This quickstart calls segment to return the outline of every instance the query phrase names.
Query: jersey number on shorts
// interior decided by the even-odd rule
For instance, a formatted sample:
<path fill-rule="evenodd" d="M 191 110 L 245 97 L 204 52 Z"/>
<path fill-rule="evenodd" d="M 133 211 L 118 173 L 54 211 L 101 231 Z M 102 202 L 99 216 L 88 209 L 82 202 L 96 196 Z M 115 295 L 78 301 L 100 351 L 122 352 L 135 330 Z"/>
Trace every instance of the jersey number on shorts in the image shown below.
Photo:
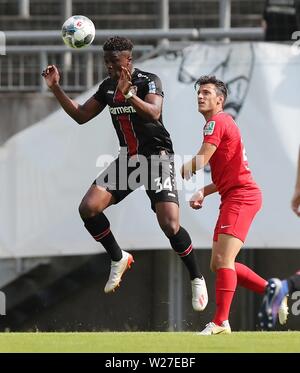
<path fill-rule="evenodd" d="M 154 192 L 157 193 L 158 193 L 162 191 L 163 190 L 167 190 L 172 191 L 172 186 L 171 179 L 170 177 L 166 178 L 163 184 L 161 182 L 161 177 L 157 177 L 159 178 L 155 178 L 154 181 L 156 182 L 156 186 L 159 188 Z"/>

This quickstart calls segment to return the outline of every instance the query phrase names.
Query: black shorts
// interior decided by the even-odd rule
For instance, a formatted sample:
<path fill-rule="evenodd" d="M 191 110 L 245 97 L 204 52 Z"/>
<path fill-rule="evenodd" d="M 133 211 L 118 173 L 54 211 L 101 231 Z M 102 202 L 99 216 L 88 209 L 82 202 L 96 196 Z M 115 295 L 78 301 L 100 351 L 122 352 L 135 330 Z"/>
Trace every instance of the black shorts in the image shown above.
<path fill-rule="evenodd" d="M 158 202 L 173 202 L 179 205 L 178 199 L 178 195 L 175 178 L 174 158 L 173 154 L 167 154 L 164 150 L 158 155 L 154 155 L 150 157 L 146 157 L 141 155 L 134 156 L 129 158 L 127 155 L 120 154 L 97 178 L 93 184 L 98 185 L 103 187 L 112 194 L 117 204 L 139 187 L 144 186 L 147 194 L 151 201 L 151 208 L 155 213 L 155 204 Z"/>

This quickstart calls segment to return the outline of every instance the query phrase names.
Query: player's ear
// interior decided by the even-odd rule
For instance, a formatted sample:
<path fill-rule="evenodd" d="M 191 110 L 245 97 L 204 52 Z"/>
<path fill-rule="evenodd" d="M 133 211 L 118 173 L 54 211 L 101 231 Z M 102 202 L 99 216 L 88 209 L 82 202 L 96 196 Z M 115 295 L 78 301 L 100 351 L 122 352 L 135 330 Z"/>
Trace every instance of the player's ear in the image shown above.
<path fill-rule="evenodd" d="M 219 101 L 218 101 L 222 106 L 223 108 L 224 104 L 224 96 L 223 95 L 219 95 L 218 97 Z"/>

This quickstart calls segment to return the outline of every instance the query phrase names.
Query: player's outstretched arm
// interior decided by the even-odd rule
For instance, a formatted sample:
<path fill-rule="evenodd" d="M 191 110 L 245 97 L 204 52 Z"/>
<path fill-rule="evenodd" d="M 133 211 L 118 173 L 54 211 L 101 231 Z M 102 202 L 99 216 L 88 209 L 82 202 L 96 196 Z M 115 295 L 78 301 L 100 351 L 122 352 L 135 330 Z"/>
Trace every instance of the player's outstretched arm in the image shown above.
<path fill-rule="evenodd" d="M 192 160 L 188 162 L 181 167 L 181 177 L 187 180 L 194 174 L 199 170 L 205 167 L 216 150 L 217 148 L 214 144 L 208 143 L 203 143 L 200 149 L 196 155 L 197 156 L 194 156 Z"/>
<path fill-rule="evenodd" d="M 51 90 L 58 101 L 67 114 L 73 118 L 78 124 L 84 124 L 97 115 L 104 109 L 105 105 L 102 105 L 96 100 L 92 97 L 89 99 L 82 105 L 79 104 L 68 96 L 66 94 L 59 84 L 60 76 L 57 67 L 54 65 L 50 65 L 42 72 L 42 76 L 44 77 L 48 87 Z"/>

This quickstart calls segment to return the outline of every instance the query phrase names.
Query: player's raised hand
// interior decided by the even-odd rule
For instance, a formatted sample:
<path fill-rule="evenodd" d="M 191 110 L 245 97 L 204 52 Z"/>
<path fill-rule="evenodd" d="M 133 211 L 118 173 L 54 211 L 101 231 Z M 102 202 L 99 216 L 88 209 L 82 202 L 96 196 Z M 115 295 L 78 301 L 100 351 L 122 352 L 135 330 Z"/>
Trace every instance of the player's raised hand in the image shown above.
<path fill-rule="evenodd" d="M 127 94 L 130 89 L 132 85 L 131 78 L 131 74 L 129 70 L 124 67 L 121 67 L 122 71 L 121 69 L 120 77 L 118 83 L 118 87 L 117 85 L 118 90 L 120 90 L 123 95 Z"/>
<path fill-rule="evenodd" d="M 44 71 L 43 69 L 42 76 L 44 77 L 47 84 L 50 89 L 54 86 L 59 84 L 60 76 L 60 75 L 56 66 L 54 65 L 48 65 L 46 69 Z"/>
<path fill-rule="evenodd" d="M 202 204 L 204 199 L 204 195 L 202 191 L 200 190 L 193 194 L 193 195 L 190 200 L 190 207 L 197 210 L 202 208 Z"/>

